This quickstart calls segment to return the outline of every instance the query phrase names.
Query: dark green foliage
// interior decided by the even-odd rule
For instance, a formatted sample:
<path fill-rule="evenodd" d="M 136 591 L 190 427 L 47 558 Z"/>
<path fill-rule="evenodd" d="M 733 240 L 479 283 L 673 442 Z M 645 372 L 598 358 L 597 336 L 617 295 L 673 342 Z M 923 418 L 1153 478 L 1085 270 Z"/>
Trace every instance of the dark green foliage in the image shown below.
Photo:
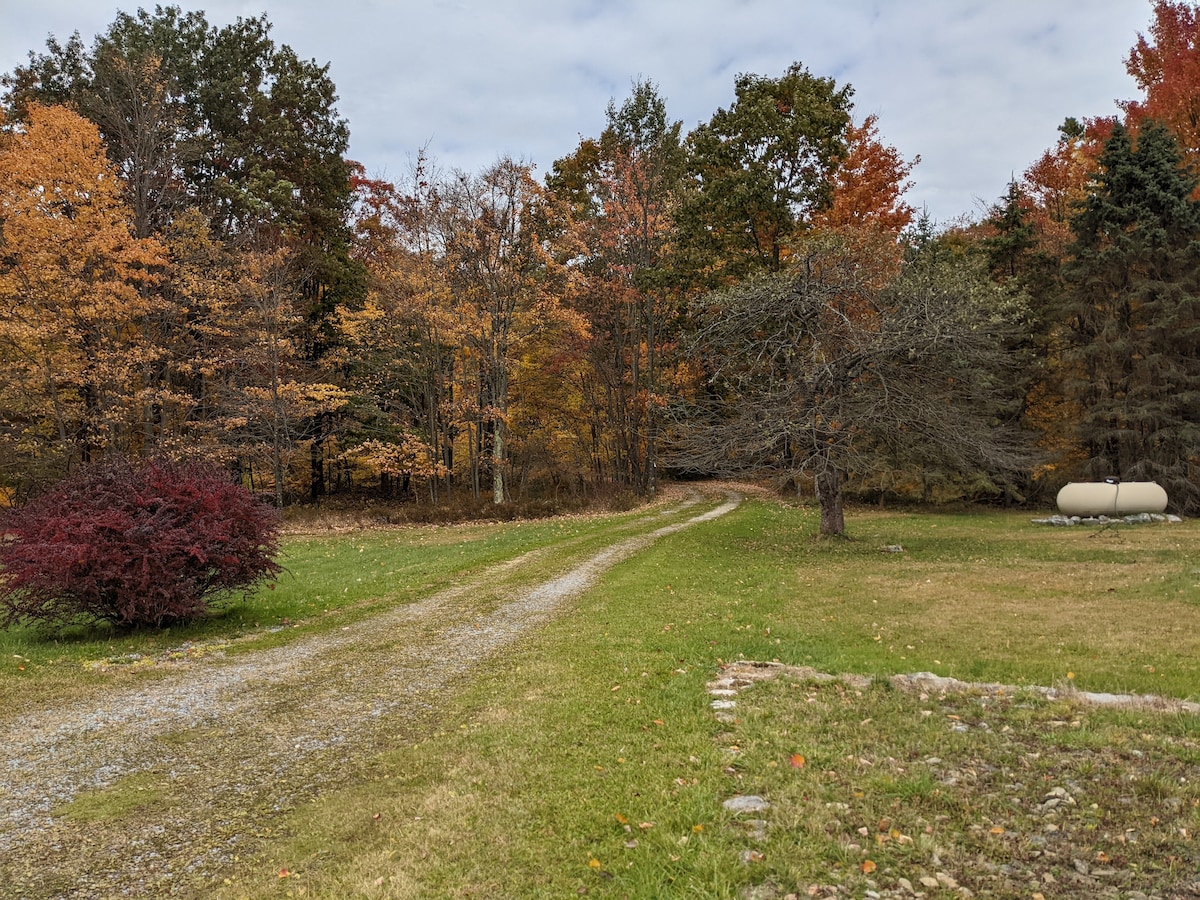
<path fill-rule="evenodd" d="M 1191 513 L 1200 510 L 1200 478 L 1195 471 L 1200 451 L 1200 205 L 1192 197 L 1197 178 L 1184 169 L 1176 141 L 1162 124 L 1147 122 L 1135 146 L 1128 131 L 1118 124 L 1104 149 L 1086 203 L 1072 222 L 1074 258 L 1066 266 L 1067 291 L 1063 310 L 1069 374 L 1067 392 L 1080 406 L 1080 438 L 1086 449 L 1091 477 L 1114 475 L 1131 480 L 1156 480 L 1166 488 L 1175 508 Z"/>
<path fill-rule="evenodd" d="M 1029 253 L 1037 244 L 1036 230 L 1030 222 L 1025 200 L 1016 182 L 1010 183 L 1007 193 L 1000 203 L 993 207 L 985 223 L 993 229 L 993 234 L 980 241 L 991 272 L 999 281 L 1017 277 L 1023 273 Z"/>
<path fill-rule="evenodd" d="M 807 219 L 809 213 L 829 201 L 831 168 L 846 154 L 844 135 L 850 116 L 852 88 L 838 87 L 832 79 L 815 77 L 796 62 L 779 79 L 743 74 L 735 82 L 736 101 L 729 109 L 721 109 L 689 135 L 688 188 L 676 218 L 682 254 L 679 264 L 705 287 L 714 287 L 759 271 L 776 271 L 784 264 L 786 244 Z"/>
<path fill-rule="evenodd" d="M 23 621 L 58 624 L 76 621 L 105 621 L 121 627 L 158 627 L 199 617 L 216 601 L 238 590 L 247 590 L 282 570 L 273 558 L 278 551 L 278 515 L 230 480 L 226 473 L 206 465 L 147 462 L 136 466 L 119 457 L 83 470 L 26 505 L 9 512 L 0 523 L 0 566 L 0 624 L 9 625 Z"/>

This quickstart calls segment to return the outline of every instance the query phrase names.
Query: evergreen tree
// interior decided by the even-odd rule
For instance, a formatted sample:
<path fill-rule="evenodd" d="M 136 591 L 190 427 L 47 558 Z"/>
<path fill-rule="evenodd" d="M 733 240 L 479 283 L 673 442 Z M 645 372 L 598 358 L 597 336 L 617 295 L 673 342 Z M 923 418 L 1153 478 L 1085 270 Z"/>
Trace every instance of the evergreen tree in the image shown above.
<path fill-rule="evenodd" d="M 1085 204 L 1071 222 L 1076 241 L 1064 273 L 1067 284 L 1064 314 L 1068 394 L 1079 404 L 1079 437 L 1087 455 L 1090 476 L 1159 481 L 1167 490 L 1176 508 L 1189 513 L 1200 509 L 1200 354 L 1200 205 L 1192 197 L 1198 179 L 1183 168 L 1181 154 L 1173 135 L 1162 125 L 1151 121 L 1143 127 L 1135 145 L 1127 128 L 1116 126 L 1101 155 Z"/>
<path fill-rule="evenodd" d="M 1036 232 L 1031 222 L 1023 193 L 1015 182 L 1010 182 L 1004 198 L 993 206 L 985 223 L 993 232 L 981 241 L 991 275 L 1001 281 L 1021 276 L 1026 268 L 1029 254 L 1037 245 Z"/>

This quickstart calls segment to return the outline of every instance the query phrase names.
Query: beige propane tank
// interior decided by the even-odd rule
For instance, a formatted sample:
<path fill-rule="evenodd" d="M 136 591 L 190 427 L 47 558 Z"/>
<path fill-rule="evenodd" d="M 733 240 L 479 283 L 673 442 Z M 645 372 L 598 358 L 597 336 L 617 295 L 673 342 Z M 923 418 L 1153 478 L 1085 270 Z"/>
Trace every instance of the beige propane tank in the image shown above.
<path fill-rule="evenodd" d="M 1070 516 L 1120 516 L 1144 513 L 1162 513 L 1166 508 L 1168 500 L 1165 490 L 1155 482 L 1114 482 L 1093 483 L 1068 483 L 1057 494 L 1057 507 L 1062 514 Z"/>

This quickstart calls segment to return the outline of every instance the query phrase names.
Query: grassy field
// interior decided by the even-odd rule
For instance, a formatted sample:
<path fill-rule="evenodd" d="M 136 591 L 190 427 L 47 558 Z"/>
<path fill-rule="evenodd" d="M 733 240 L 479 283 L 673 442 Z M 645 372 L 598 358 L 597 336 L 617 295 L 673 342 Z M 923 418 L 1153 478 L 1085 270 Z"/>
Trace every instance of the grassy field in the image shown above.
<path fill-rule="evenodd" d="M 1200 699 L 1200 525 L 1192 524 L 1069 530 L 1032 526 L 1028 514 L 851 512 L 851 540 L 816 540 L 816 511 L 750 501 L 734 513 L 665 539 L 612 571 L 565 614 L 446 697 L 433 728 L 373 755 L 349 782 L 272 821 L 272 837 L 230 871 L 223 884 L 196 886 L 197 895 L 225 897 L 799 897 L 868 896 L 987 897 L 1179 896 L 1200 877 L 1199 724 L 1196 715 L 1101 708 L 1021 691 L 941 696 L 894 691 L 884 676 L 921 670 L 971 680 Z M 410 599 L 486 562 L 562 539 L 589 541 L 587 519 L 531 525 L 361 533 L 289 540 L 289 567 L 297 575 L 192 636 L 208 643 L 249 635 L 249 648 Z M 83 659 L 169 652 L 183 636 L 92 639 L 50 646 L 29 635 L 14 635 L 3 650 L 28 659 L 25 671 L 4 671 L 5 688 L 23 679 L 51 697 Z M 781 677 L 740 689 L 730 710 L 713 710 L 708 686 L 737 660 L 776 660 L 829 673 L 873 676 L 871 685 Z M 761 812 L 736 812 L 723 803 L 749 794 L 770 804 Z M 376 568 L 394 589 L 371 588 Z"/>
<path fill-rule="evenodd" d="M 317 527 L 285 536 L 280 562 L 286 569 L 277 580 L 247 598 L 235 598 L 223 604 L 212 617 L 194 624 L 172 628 L 121 633 L 107 627 L 71 628 L 49 634 L 33 626 L 0 630 L 0 687 L 11 687 L 0 711 L 0 721 L 31 706 L 97 690 L 131 675 L 139 679 L 170 676 L 171 670 L 154 665 L 162 661 L 201 657 L 218 651 L 226 655 L 255 652 L 317 631 L 330 630 L 388 608 L 413 602 L 488 566 L 549 545 L 586 544 L 608 523 L 635 520 L 636 512 L 597 519 L 580 516 L 507 524 L 429 526 L 388 529 L 325 529 Z"/>
<path fill-rule="evenodd" d="M 857 511 L 850 541 L 816 541 L 813 512 L 753 502 L 728 517 L 666 540 L 618 569 L 573 610 L 482 679 L 463 685 L 439 732 L 377 758 L 370 778 L 295 814 L 281 840 L 227 884 L 224 896 L 415 897 L 719 897 L 862 896 L 869 890 L 948 896 L 1072 897 L 1168 887 L 1199 880 L 1193 835 L 1200 826 L 1200 790 L 1191 771 L 1200 759 L 1200 726 L 1193 716 L 1105 710 L 1033 697 L 932 697 L 783 679 L 742 691 L 731 722 L 716 718 L 705 687 L 730 660 L 780 660 L 834 673 L 934 672 L 959 678 L 1195 697 L 1200 690 L 1200 596 L 1196 525 L 1068 531 L 1032 526 L 1025 514 L 904 515 Z M 744 793 L 763 796 L 772 806 L 745 816 L 725 809 L 723 801 Z"/>

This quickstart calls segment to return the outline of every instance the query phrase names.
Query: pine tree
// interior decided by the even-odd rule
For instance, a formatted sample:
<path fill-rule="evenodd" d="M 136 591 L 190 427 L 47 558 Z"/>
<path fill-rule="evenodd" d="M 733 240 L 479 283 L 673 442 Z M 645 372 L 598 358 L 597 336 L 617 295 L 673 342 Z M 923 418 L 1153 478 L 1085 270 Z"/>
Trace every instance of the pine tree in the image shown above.
<path fill-rule="evenodd" d="M 1105 146 L 1085 204 L 1072 221 L 1075 242 L 1065 270 L 1065 358 L 1070 375 L 1066 386 L 1080 408 L 1079 436 L 1087 455 L 1090 476 L 1159 481 L 1180 511 L 1196 512 L 1200 507 L 1200 347 L 1200 206 L 1191 196 L 1198 180 L 1184 168 L 1176 140 L 1163 125 L 1151 121 L 1143 126 L 1135 146 L 1128 131 L 1118 124 Z"/>

